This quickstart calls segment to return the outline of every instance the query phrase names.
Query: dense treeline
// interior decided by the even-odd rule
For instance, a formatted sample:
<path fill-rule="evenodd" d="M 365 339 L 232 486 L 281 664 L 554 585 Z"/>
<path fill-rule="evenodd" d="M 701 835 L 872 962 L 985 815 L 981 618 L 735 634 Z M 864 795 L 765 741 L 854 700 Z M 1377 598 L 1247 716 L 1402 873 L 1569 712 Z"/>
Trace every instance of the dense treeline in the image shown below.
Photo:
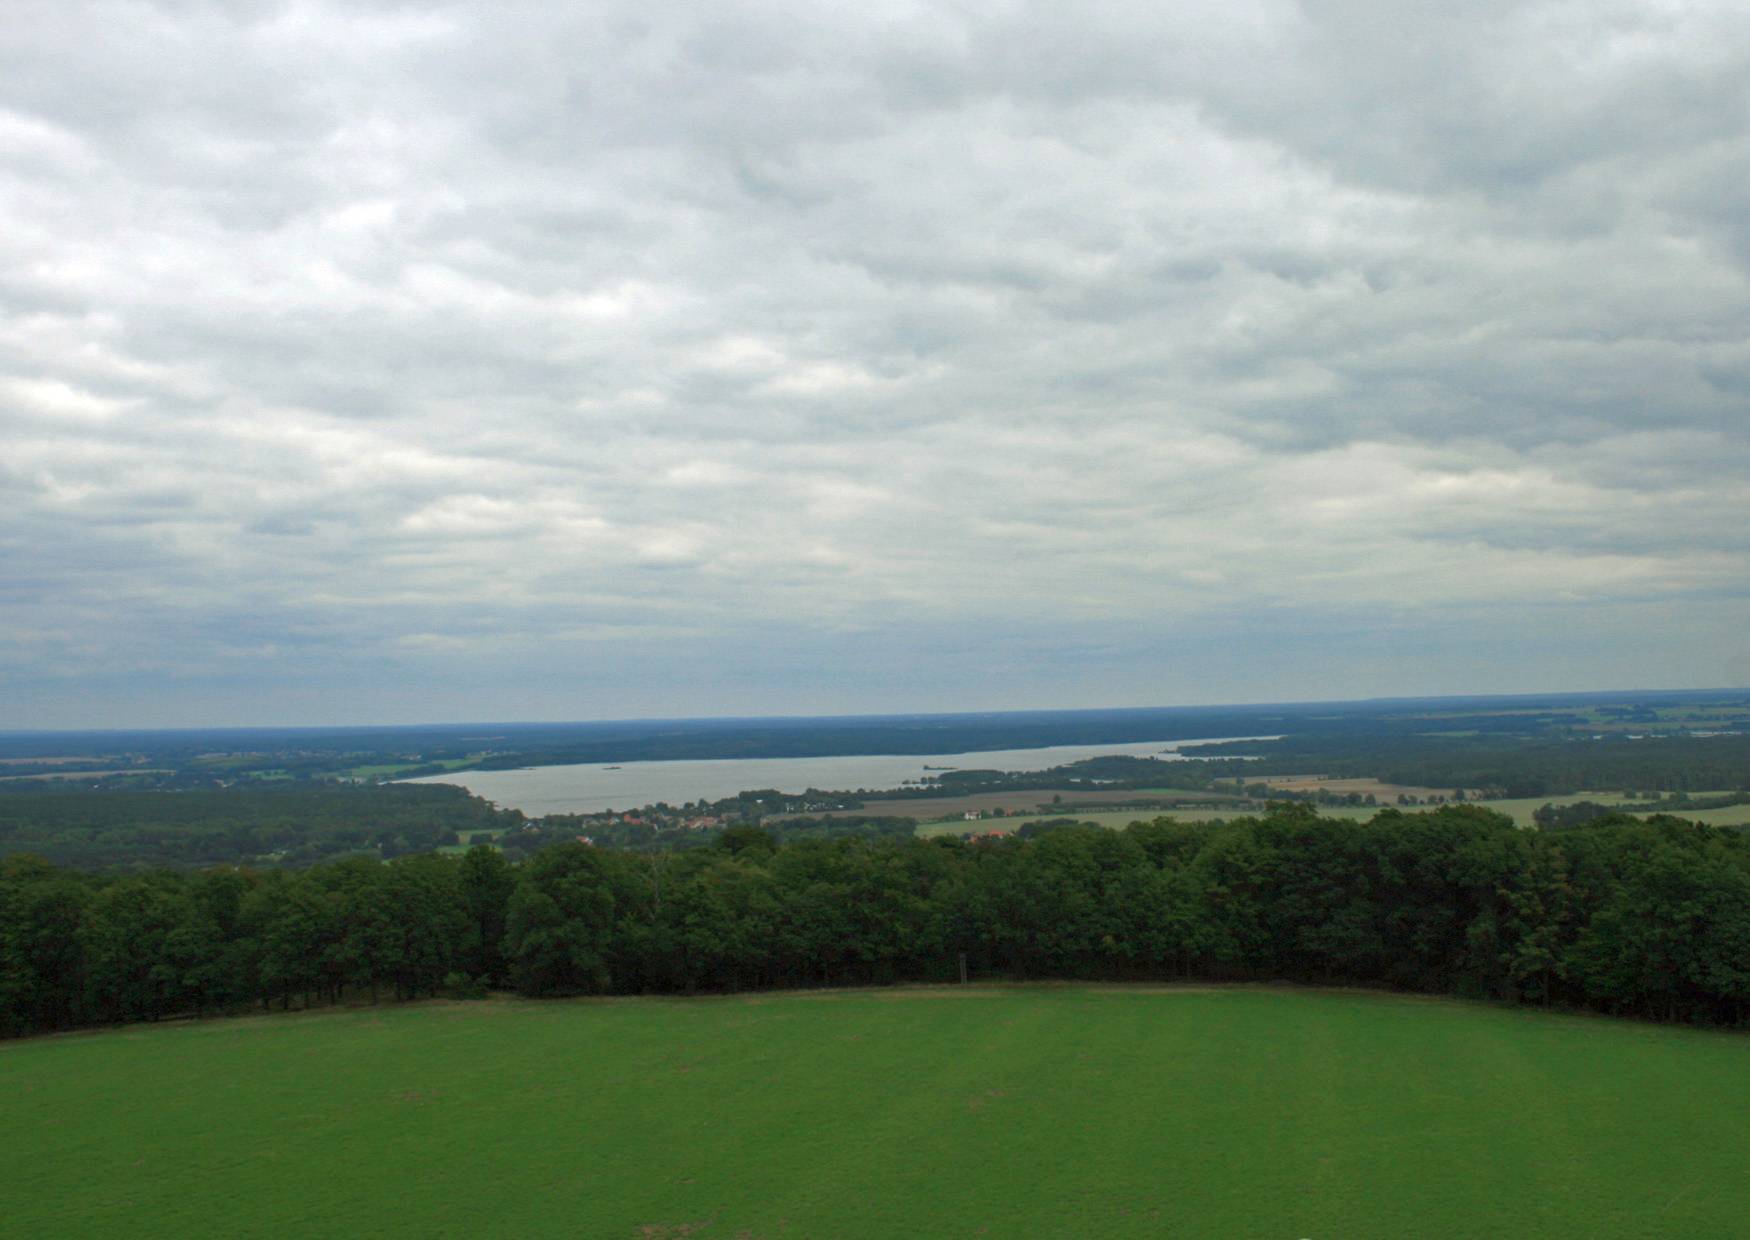
<path fill-rule="evenodd" d="M 218 789 L 99 791 L 63 789 L 0 796 L 0 854 L 29 853 L 59 864 L 83 868 L 134 866 L 195 866 L 238 863 L 300 865 L 365 850 L 384 858 L 425 851 L 464 840 L 470 832 L 515 827 L 524 821 L 521 812 L 499 810 L 460 787 L 441 785 L 330 785 L 287 782 Z"/>
<path fill-rule="evenodd" d="M 1107 755 L 1089 758 L 1037 771 L 1004 771 L 971 767 L 941 772 L 924 783 L 880 793 L 881 799 L 930 799 L 987 792 L 1050 789 L 1102 791 L 1171 788 L 1178 790 L 1200 790 L 1212 787 L 1217 774 L 1228 777 L 1257 771 L 1256 765 L 1248 762 L 1191 762 L 1121 755 Z M 979 754 L 964 755 L 967 762 L 977 761 Z"/>
<path fill-rule="evenodd" d="M 137 764 L 203 777 L 244 777 L 265 772 L 303 777 L 379 764 L 432 772 L 448 761 L 489 769 L 573 763 L 877 754 L 924 754 L 1278 733 L 1331 714 L 1329 706 L 1312 712 L 1301 708 L 1243 706 L 1012 712 L 926 715 L 616 721 L 538 724 L 478 724 L 388 728 L 293 728 L 21 733 L 0 732 L 0 759 L 15 763 L 18 774 L 63 771 L 68 757 L 88 758 L 87 766 L 122 767 Z M 1380 712 L 1378 705 L 1357 702 L 1348 712 L 1371 718 Z"/>
<path fill-rule="evenodd" d="M 1251 754 L 1258 774 L 1316 770 L 1333 778 L 1368 777 L 1395 784 L 1443 788 L 1487 789 L 1508 797 L 1534 797 L 1603 789 L 1674 791 L 1744 790 L 1750 766 L 1750 735 L 1611 737 L 1546 741 L 1522 741 L 1487 735 L 1463 736 L 1440 735 L 1362 738 L 1334 733 L 1191 748 L 1186 751 L 1217 758 Z M 1226 762 L 1209 765 L 1213 774 L 1244 775 L 1247 769 Z"/>
<path fill-rule="evenodd" d="M 596 846 L 616 849 L 678 851 L 712 847 L 737 824 L 732 820 L 719 827 L 691 828 L 680 826 L 661 827 L 647 822 L 604 822 L 584 815 L 552 815 L 500 836 L 496 842 L 502 850 L 514 857 L 526 856 L 555 843 L 583 839 Z M 908 838 L 915 834 L 917 820 L 909 817 L 855 814 L 836 817 L 802 816 L 768 819 L 762 825 L 774 842 L 784 843 L 806 838 Z"/>
<path fill-rule="evenodd" d="M 1603 818 L 1562 833 L 1527 832 L 1476 806 L 1410 814 L 1388 809 L 1364 826 L 1326 818 L 1301 804 L 1212 827 L 1158 820 L 1119 832 L 1068 826 L 1025 840 L 806 839 L 783 845 L 751 826 L 726 830 L 710 848 L 678 853 L 637 853 L 560 843 L 516 865 L 491 848 L 380 861 L 356 857 L 299 871 L 161 871 L 116 877 L 64 870 L 29 856 L 0 860 L 0 1028 L 9 1034 L 373 995 L 412 996 L 506 986 L 526 995 L 665 992 L 952 980 L 962 953 L 976 978 L 1289 979 L 1581 1006 L 1671 1020 L 1743 1025 L 1750 996 L 1750 849 L 1742 836 L 1672 819 Z"/>
<path fill-rule="evenodd" d="M 1229 736 L 1270 735 L 1321 724 L 1331 711 L 1281 706 L 1237 706 L 1007 712 L 905 716 L 692 720 L 657 723 L 554 728 L 550 734 L 516 733 L 477 763 L 480 769 L 575 763 L 893 754 L 933 755 L 1070 745 L 1120 744 Z M 1377 705 L 1356 703 L 1346 713 L 1373 718 L 1381 714 Z"/>
<path fill-rule="evenodd" d="M 217 779 L 318 778 L 375 769 L 375 776 L 429 774 L 458 766 L 505 768 L 538 765 L 672 759 L 829 756 L 855 754 L 947 754 L 986 750 L 1230 736 L 1316 735 L 1338 743 L 1423 736 L 1444 729 L 1449 737 L 1541 738 L 1588 735 L 1599 718 L 1656 728 L 1693 726 L 1722 731 L 1750 729 L 1750 694 L 1738 690 L 1417 699 L 1341 703 L 856 717 L 614 721 L 585 723 L 439 725 L 419 727 L 202 729 L 182 731 L 0 732 L 0 775 L 65 774 L 78 770 L 133 769 L 132 780 L 188 787 Z M 1469 787 L 1483 781 L 1441 778 L 1420 782 Z"/>

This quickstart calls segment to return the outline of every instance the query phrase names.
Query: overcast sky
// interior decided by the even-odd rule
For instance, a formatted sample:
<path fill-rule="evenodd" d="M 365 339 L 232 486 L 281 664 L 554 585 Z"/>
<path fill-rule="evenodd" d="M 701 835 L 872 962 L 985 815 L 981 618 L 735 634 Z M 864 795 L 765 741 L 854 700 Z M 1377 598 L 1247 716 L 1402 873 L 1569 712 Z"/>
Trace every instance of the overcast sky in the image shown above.
<path fill-rule="evenodd" d="M 293 4 L 4 0 L 0 40 L 0 727 L 387 722 L 1215 703 L 1420 693 L 1746 685 L 1750 672 L 1750 14 L 1742 0 L 1041 4 Z"/>

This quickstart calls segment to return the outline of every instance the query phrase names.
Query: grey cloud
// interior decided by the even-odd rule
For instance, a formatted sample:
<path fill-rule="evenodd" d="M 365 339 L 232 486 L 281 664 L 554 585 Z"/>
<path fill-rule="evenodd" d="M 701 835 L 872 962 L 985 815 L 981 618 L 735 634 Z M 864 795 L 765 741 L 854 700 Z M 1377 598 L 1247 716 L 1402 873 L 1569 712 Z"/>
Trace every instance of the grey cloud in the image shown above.
<path fill-rule="evenodd" d="M 1344 696 L 1315 666 L 1343 669 L 1358 693 L 1481 687 L 1476 670 L 1421 672 L 1497 653 L 1496 688 L 1600 685 L 1745 679 L 1745 379 L 1750 307 L 1743 184 L 1750 33 L 1732 4 L 1579 4 L 968 6 L 953 11 L 750 3 L 727 9 L 440 5 L 30 5 L 0 54 L 0 671 L 46 720 L 107 723 L 82 704 L 107 685 L 148 723 L 152 685 L 198 709 L 311 718 L 316 683 L 369 719 L 370 685 L 401 716 L 742 711 L 760 684 L 780 686 L 760 710 Z M 1655 601 L 1679 609 L 1692 666 L 1658 647 Z M 478 710 L 420 682 L 467 678 Z M 1550 644 L 1582 614 L 1590 637 L 1566 655 Z M 1000 684 L 955 669 L 985 648 Z"/>

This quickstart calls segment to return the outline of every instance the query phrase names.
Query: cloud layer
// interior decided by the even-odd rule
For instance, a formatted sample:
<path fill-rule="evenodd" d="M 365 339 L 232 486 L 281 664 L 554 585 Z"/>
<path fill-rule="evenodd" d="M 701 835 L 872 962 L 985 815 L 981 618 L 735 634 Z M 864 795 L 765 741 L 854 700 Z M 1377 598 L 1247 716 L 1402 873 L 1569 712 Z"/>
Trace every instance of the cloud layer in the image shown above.
<path fill-rule="evenodd" d="M 1175 703 L 1409 692 L 1741 684 L 1750 680 L 1750 93 L 1750 21 L 1739 2 L 1241 3 L 1160 6 L 926 5 L 547 5 L 15 4 L 0 49 L 0 694 L 11 725 L 328 722 Z"/>

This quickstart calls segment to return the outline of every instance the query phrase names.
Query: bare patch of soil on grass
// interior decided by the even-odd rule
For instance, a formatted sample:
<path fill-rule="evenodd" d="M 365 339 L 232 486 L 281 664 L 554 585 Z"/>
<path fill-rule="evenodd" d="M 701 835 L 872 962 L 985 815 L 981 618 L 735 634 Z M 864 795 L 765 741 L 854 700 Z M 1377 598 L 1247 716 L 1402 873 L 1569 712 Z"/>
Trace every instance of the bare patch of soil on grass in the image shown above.
<path fill-rule="evenodd" d="M 994 1088 L 967 1099 L 967 1109 L 974 1112 L 980 1111 L 991 1102 L 1007 1097 L 1007 1090 L 1000 1088 Z"/>

